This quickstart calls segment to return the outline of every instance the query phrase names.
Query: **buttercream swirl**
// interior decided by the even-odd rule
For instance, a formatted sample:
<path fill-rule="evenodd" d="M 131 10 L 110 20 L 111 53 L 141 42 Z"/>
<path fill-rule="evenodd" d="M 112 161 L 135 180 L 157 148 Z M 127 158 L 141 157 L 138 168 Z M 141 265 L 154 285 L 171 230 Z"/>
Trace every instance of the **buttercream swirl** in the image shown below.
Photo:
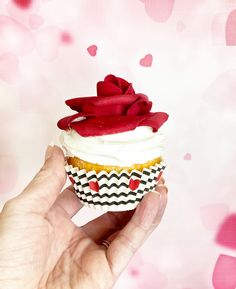
<path fill-rule="evenodd" d="M 162 157 L 163 146 L 162 148 L 163 135 L 159 132 L 153 133 L 150 127 L 143 126 L 135 129 L 135 130 L 109 135 L 90 137 L 84 137 L 80 135 L 74 130 L 63 131 L 60 137 L 60 141 L 66 152 L 67 156 L 75 156 L 86 161 L 103 165 L 124 166 L 130 166 L 134 164 L 141 164 L 158 157 Z"/>

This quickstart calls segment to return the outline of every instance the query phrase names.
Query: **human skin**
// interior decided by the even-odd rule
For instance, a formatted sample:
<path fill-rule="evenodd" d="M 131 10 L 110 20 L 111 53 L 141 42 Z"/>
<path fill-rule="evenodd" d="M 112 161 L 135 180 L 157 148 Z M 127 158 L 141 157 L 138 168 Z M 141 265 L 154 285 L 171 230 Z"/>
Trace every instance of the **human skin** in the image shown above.
<path fill-rule="evenodd" d="M 62 150 L 56 146 L 49 146 L 46 152 L 44 165 L 23 192 L 5 204 L 0 216 L 0 288 L 9 289 L 57 289 L 61 288 L 70 289 L 106 289 L 111 288 L 134 254 L 160 222 L 167 203 L 167 189 L 164 183 L 164 179 L 160 180 L 155 191 L 146 194 L 136 210 L 124 212 L 108 212 L 80 227 L 74 224 L 71 219 L 83 206 L 70 186 L 61 192 L 66 180 L 66 174 L 64 168 L 64 156 Z M 102 240 L 108 240 L 110 244 L 108 248 L 102 244 Z"/>

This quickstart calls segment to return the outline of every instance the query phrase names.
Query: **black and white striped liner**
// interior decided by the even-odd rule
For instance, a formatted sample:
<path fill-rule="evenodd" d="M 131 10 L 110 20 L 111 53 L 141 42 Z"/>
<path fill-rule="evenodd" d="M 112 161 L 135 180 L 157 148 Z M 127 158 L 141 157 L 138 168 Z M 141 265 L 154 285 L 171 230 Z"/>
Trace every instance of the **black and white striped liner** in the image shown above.
<path fill-rule="evenodd" d="M 79 169 L 68 164 L 65 168 L 68 175 L 73 185 L 77 195 L 83 204 L 92 208 L 100 209 L 106 211 L 122 211 L 131 210 L 137 207 L 138 204 L 145 194 L 155 188 L 157 182 L 166 166 L 164 162 L 160 163 L 145 169 L 141 172 L 137 170 L 134 170 L 129 173 L 125 170 L 119 173 L 112 171 L 108 174 L 105 170 L 98 173 L 94 171 L 86 171 L 85 169 L 79 170 Z"/>

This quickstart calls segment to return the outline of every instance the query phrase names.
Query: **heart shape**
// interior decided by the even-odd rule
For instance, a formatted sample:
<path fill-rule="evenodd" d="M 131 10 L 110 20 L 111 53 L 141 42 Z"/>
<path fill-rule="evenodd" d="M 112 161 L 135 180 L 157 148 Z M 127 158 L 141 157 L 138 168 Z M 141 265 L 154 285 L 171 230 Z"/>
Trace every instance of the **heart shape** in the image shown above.
<path fill-rule="evenodd" d="M 218 258 L 217 262 L 216 262 L 212 278 L 212 281 L 214 288 L 219 289 L 232 289 L 236 288 L 236 258 L 228 255 L 226 255 L 221 254 Z"/>
<path fill-rule="evenodd" d="M 192 157 L 190 153 L 186 153 L 184 156 L 184 160 L 191 160 L 192 158 Z"/>
<path fill-rule="evenodd" d="M 229 15 L 226 24 L 225 33 L 226 45 L 229 46 L 236 46 L 236 31 L 235 27 L 236 17 L 236 9 L 234 9 Z"/>
<path fill-rule="evenodd" d="M 129 187 L 132 191 L 137 189 L 140 183 L 140 180 L 136 179 L 137 180 L 130 179 L 129 186 Z"/>
<path fill-rule="evenodd" d="M 160 179 L 163 173 L 163 171 L 160 171 L 156 178 L 157 183 Z"/>
<path fill-rule="evenodd" d="M 74 179 L 70 176 L 69 175 L 70 182 L 71 180 L 72 185 L 76 184 L 75 183 Z"/>
<path fill-rule="evenodd" d="M 236 214 L 232 214 L 226 218 L 220 228 L 218 233 L 216 237 L 216 242 L 222 246 L 224 246 L 232 249 L 236 249 Z"/>
<path fill-rule="evenodd" d="M 92 55 L 92 57 L 96 56 L 97 52 L 97 46 L 96 45 L 92 45 L 88 47 L 87 50 L 91 57 Z"/>
<path fill-rule="evenodd" d="M 14 3 L 19 7 L 23 9 L 25 9 L 29 8 L 32 3 L 32 0 L 13 0 Z"/>
<path fill-rule="evenodd" d="M 148 54 L 146 55 L 141 59 L 139 63 L 140 63 L 141 66 L 148 67 L 152 66 L 152 64 L 153 58 L 151 54 Z"/>
<path fill-rule="evenodd" d="M 145 9 L 149 17 L 155 21 L 161 23 L 166 22 L 170 17 L 173 11 L 175 0 L 146 0 L 144 1 L 145 5 Z"/>
<path fill-rule="evenodd" d="M 90 189 L 94 191 L 99 192 L 99 185 L 97 181 L 90 181 L 89 184 Z"/>

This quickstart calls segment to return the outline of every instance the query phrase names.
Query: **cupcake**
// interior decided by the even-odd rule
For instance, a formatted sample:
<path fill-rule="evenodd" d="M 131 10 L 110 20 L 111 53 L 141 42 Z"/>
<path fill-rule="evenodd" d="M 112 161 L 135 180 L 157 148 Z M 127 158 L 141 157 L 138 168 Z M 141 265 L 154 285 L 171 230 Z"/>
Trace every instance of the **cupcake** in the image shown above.
<path fill-rule="evenodd" d="M 66 171 L 74 187 L 76 194 L 84 205 L 106 211 L 121 211 L 134 209 L 146 193 L 154 189 L 166 166 L 162 158 L 162 148 L 163 136 L 159 130 L 169 117 L 165 112 L 151 112 L 152 103 L 147 96 L 141 93 L 135 93 L 132 84 L 121 78 L 109 74 L 104 80 L 97 83 L 97 96 L 81 97 L 66 100 L 66 104 L 77 113 L 60 119 L 57 126 L 62 130 L 60 141 L 66 155 Z"/>

